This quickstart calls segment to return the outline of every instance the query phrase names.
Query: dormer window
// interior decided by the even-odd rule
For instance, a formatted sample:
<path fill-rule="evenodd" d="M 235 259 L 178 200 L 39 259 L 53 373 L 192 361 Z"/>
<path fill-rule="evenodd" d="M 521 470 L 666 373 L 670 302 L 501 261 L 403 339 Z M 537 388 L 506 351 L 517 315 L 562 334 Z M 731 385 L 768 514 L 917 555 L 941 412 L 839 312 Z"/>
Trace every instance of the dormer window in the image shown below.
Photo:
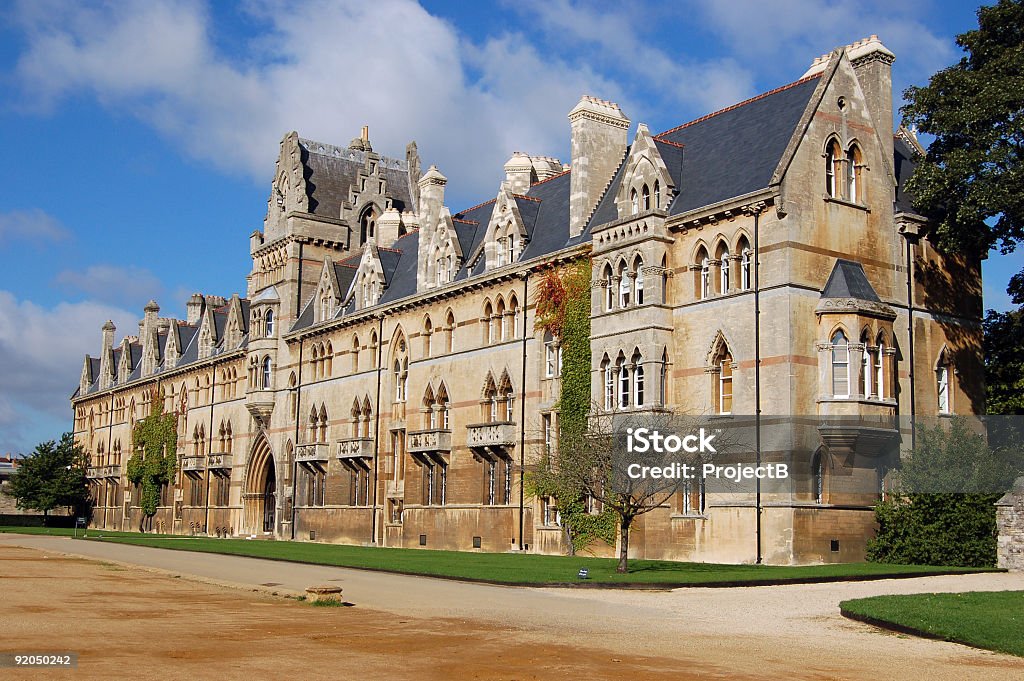
<path fill-rule="evenodd" d="M 630 198 L 631 214 L 636 215 L 639 211 L 639 200 L 638 195 L 635 189 L 631 189 Z"/>
<path fill-rule="evenodd" d="M 838 167 L 841 163 L 842 154 L 838 143 L 833 139 L 828 144 L 826 148 L 825 159 L 825 176 L 826 192 L 829 197 L 838 198 L 840 194 L 838 180 L 839 173 L 837 173 Z"/>
<path fill-rule="evenodd" d="M 861 171 L 862 165 L 860 148 L 855 144 L 851 144 L 846 153 L 846 199 L 852 202 L 863 202 L 858 192 L 861 192 Z"/>
<path fill-rule="evenodd" d="M 643 184 L 641 192 L 641 205 L 643 211 L 647 211 L 651 209 L 650 200 L 650 192 L 647 184 Z"/>
<path fill-rule="evenodd" d="M 267 309 L 264 319 L 264 328 L 266 337 L 272 337 L 274 333 L 274 315 L 273 310 Z"/>
<path fill-rule="evenodd" d="M 661 197 L 660 182 L 657 180 L 655 180 L 654 187 L 654 203 L 653 207 L 657 209 L 661 207 Z"/>

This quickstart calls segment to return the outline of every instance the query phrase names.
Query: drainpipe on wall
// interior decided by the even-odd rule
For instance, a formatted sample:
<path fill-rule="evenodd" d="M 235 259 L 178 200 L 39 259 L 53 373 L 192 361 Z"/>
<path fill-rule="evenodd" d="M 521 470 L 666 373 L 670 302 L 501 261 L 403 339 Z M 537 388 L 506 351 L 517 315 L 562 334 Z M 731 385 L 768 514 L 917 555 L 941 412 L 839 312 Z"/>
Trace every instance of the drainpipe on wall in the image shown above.
<path fill-rule="evenodd" d="M 204 475 L 206 479 L 205 510 L 204 531 L 208 536 L 209 516 L 210 509 L 209 500 L 210 483 L 209 460 L 209 452 L 212 446 L 207 449 L 206 455 L 207 457 L 207 464 L 204 468 Z M 215 366 L 212 370 L 213 375 L 210 398 L 209 441 L 212 444 L 216 382 L 216 370 Z"/>
<path fill-rule="evenodd" d="M 909 368 L 908 372 L 910 387 L 911 447 L 912 452 L 916 447 L 916 382 L 914 330 L 914 290 L 913 249 L 918 237 L 908 232 L 904 232 L 906 243 L 906 253 L 908 322 L 908 350 Z"/>
<path fill-rule="evenodd" d="M 529 271 L 523 277 L 524 284 L 522 308 L 523 314 L 522 327 L 523 341 L 522 339 L 521 406 L 519 468 L 519 481 L 520 485 L 519 498 L 518 537 L 518 547 L 519 551 L 524 551 L 524 529 L 525 489 L 524 485 L 525 479 L 525 431 L 526 405 L 527 347 L 528 337 L 527 330 L 528 306 L 529 302 L 528 295 L 528 287 Z"/>
<path fill-rule="evenodd" d="M 755 421 L 755 445 L 756 465 L 759 469 L 761 465 L 761 392 L 760 369 L 760 314 L 759 261 L 760 257 L 759 244 L 759 217 L 764 208 L 764 203 L 758 203 L 750 207 L 754 220 L 753 236 L 754 264 L 753 280 L 754 296 L 754 355 Z M 763 561 L 762 518 L 761 481 L 758 477 L 755 481 L 756 548 L 756 563 L 760 565 Z"/>
<path fill-rule="evenodd" d="M 371 348 L 371 360 L 376 363 L 377 374 L 375 404 L 374 446 L 373 467 L 373 494 L 371 520 L 371 544 L 379 545 L 377 538 L 377 517 L 379 473 L 380 435 L 380 407 L 381 373 L 382 368 L 379 356 L 383 335 L 383 314 L 378 319 L 378 326 L 377 349 Z"/>
<path fill-rule="evenodd" d="M 297 490 L 297 464 L 295 453 L 299 440 L 301 405 L 301 395 L 303 360 L 303 340 L 300 336 L 298 365 L 296 373 L 295 402 L 294 418 L 295 422 L 292 456 L 293 460 L 291 481 L 292 485 L 291 506 L 291 539 L 296 540 L 296 512 Z"/>

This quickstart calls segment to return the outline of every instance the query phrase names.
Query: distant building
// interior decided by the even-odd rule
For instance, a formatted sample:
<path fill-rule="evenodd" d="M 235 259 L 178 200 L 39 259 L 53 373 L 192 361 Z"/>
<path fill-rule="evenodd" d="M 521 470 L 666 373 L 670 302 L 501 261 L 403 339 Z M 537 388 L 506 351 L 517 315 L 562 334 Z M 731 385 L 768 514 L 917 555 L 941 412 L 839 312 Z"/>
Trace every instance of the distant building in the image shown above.
<path fill-rule="evenodd" d="M 24 513 L 24 511 L 17 509 L 15 500 L 8 493 L 8 485 L 10 478 L 17 469 L 18 464 L 17 459 L 10 454 L 0 457 L 0 514 Z"/>
<path fill-rule="evenodd" d="M 937 253 L 902 186 L 919 143 L 907 129 L 892 130 L 891 53 L 874 36 L 821 57 L 797 81 L 657 135 L 641 124 L 630 142 L 630 121 L 615 103 L 585 96 L 570 113 L 571 163 L 516 152 L 494 197 L 454 212 L 445 203 L 446 177 L 433 165 L 423 174 L 415 144 L 398 160 L 374 152 L 366 129 L 345 148 L 285 135 L 279 154 L 262 231 L 252 232 L 246 298 L 193 295 L 184 320 L 162 318 L 151 301 L 136 332 L 116 342 L 114 324 L 104 325 L 99 357 L 86 357 L 73 403 L 75 437 L 91 454 L 95 526 L 130 529 L 140 526 L 139 493 L 124 479 L 133 425 L 158 400 L 179 414 L 179 471 L 152 523 L 157 531 L 465 550 L 563 552 L 556 500 L 522 494 L 522 472 L 556 441 L 560 367 L 558 342 L 534 328 L 533 290 L 543 268 L 584 255 L 593 259 L 592 394 L 598 410 L 626 413 L 752 414 L 758 376 L 763 414 L 878 417 L 981 412 L 981 273 L 977 259 Z M 807 483 L 761 507 L 766 562 L 795 563 L 863 559 L 881 478 L 893 462 L 857 454 L 851 442 L 880 433 L 831 429 L 797 457 Z M 636 557 L 746 562 L 755 560 L 753 501 L 720 498 L 698 485 L 637 521 L 630 547 Z M 754 263 L 759 261 L 760 365 L 755 367 Z M 170 239 L 166 247 L 171 264 L 195 246 Z"/>

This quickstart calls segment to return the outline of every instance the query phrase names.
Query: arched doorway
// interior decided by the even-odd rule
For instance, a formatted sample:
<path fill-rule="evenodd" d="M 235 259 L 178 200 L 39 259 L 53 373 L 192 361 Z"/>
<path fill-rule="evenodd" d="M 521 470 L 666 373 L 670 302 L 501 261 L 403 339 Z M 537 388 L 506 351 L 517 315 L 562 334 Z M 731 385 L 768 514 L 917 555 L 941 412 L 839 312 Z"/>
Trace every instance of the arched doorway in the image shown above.
<path fill-rule="evenodd" d="M 261 533 L 272 534 L 276 533 L 277 507 L 277 483 L 274 457 L 268 441 L 261 435 L 257 440 L 250 455 L 246 475 L 243 496 L 245 526 L 247 534 L 257 534 Z"/>
<path fill-rule="evenodd" d="M 262 528 L 264 533 L 273 533 L 275 528 L 276 508 L 276 478 L 274 470 L 272 466 L 267 469 L 266 481 L 264 486 L 263 503 L 263 523 Z"/>

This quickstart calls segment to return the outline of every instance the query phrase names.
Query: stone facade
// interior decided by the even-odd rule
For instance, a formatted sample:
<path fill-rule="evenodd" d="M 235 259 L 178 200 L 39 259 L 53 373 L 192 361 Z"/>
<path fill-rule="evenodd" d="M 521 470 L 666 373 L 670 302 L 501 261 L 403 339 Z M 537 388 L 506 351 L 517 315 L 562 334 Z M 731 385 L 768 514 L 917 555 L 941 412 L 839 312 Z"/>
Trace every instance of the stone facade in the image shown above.
<path fill-rule="evenodd" d="M 997 567 L 1013 571 L 1024 571 L 1024 476 L 1017 479 L 1012 489 L 997 502 L 997 526 L 998 530 Z"/>
<path fill-rule="evenodd" d="M 116 344 L 113 324 L 104 326 L 100 358 L 86 358 L 73 404 L 76 436 L 94 458 L 95 526 L 131 529 L 141 524 L 136 492 L 124 480 L 133 424 L 157 400 L 178 413 L 180 470 L 152 524 L 159 531 L 481 551 L 564 552 L 555 499 L 533 499 L 524 491 L 523 474 L 555 440 L 559 386 L 558 342 L 534 328 L 534 286 L 545 268 L 585 255 L 593 262 L 592 393 L 598 411 L 863 416 L 880 419 L 982 410 L 980 263 L 937 252 L 901 188 L 918 142 L 907 130 L 892 131 L 891 53 L 874 37 L 821 57 L 796 82 L 655 136 L 641 123 L 628 145 L 629 120 L 616 104 L 586 96 L 570 113 L 571 163 L 515 152 L 494 198 L 456 213 L 445 206 L 446 177 L 432 165 L 422 174 L 415 143 L 400 160 L 374 153 L 366 129 L 346 149 L 286 135 L 281 147 L 263 229 L 250 235 L 251 268 L 245 297 L 192 296 L 185 321 L 161 318 L 156 303 L 147 306 L 138 332 Z M 702 493 L 682 495 L 636 521 L 629 548 L 636 557 L 751 563 L 759 512 L 765 562 L 784 564 L 862 559 L 871 532 L 879 479 L 894 462 L 852 446 L 864 433 L 821 432 L 796 456 L 812 484 L 766 496 L 763 503 Z"/>

